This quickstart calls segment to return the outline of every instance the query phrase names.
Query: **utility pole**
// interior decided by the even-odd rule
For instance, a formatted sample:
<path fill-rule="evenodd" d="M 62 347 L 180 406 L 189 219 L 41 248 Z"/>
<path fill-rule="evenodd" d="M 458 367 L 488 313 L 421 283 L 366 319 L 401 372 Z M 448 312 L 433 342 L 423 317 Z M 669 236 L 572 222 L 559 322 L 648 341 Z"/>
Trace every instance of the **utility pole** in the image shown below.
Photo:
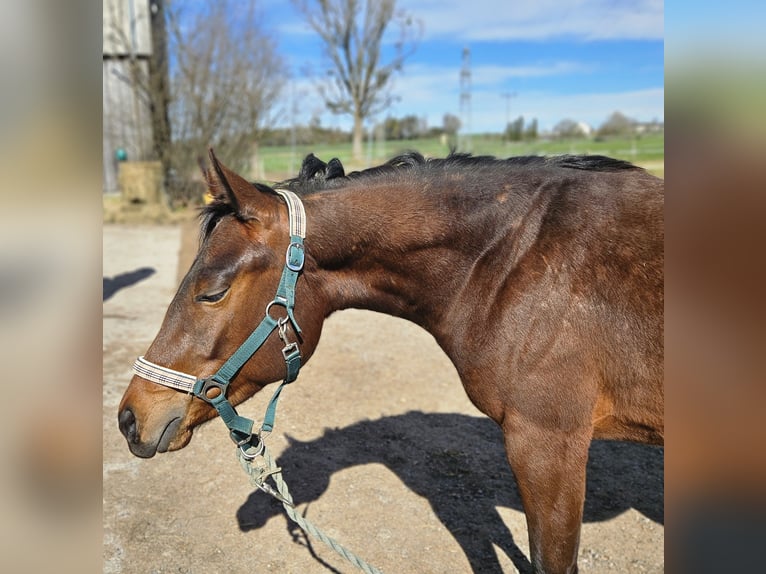
<path fill-rule="evenodd" d="M 461 151 L 470 152 L 472 148 L 471 141 L 471 71 L 470 48 L 464 47 L 462 54 L 462 63 L 460 75 L 460 103 L 461 125 L 460 134 L 458 140 L 458 147 Z"/>
<path fill-rule="evenodd" d="M 506 99 L 506 123 L 505 128 L 503 134 L 505 139 L 508 132 L 508 128 L 510 124 L 510 99 L 517 97 L 517 92 L 506 92 L 500 95 Z"/>
<path fill-rule="evenodd" d="M 295 167 L 297 140 L 297 119 L 298 105 L 295 92 L 295 81 L 290 81 L 290 97 L 291 101 L 290 110 L 290 157 L 288 174 L 296 174 Z"/>

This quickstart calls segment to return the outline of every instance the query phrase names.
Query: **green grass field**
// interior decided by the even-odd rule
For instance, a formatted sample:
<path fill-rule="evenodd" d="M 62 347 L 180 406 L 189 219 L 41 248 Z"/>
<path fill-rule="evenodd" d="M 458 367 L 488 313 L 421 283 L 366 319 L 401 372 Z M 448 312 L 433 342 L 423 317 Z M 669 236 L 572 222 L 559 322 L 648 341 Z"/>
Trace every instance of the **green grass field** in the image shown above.
<path fill-rule="evenodd" d="M 471 152 L 476 155 L 490 155 L 503 158 L 524 155 L 591 154 L 603 155 L 626 160 L 641 166 L 659 177 L 664 177 L 664 134 L 652 134 L 632 139 L 612 139 L 597 141 L 587 139 L 563 141 L 501 142 L 498 137 L 476 136 L 471 137 Z M 365 143 L 365 162 L 354 162 L 351 158 L 351 144 L 321 145 L 286 146 L 262 147 L 259 151 L 259 163 L 253 177 L 269 181 L 277 181 L 295 176 L 299 170 L 302 159 L 309 153 L 313 153 L 326 162 L 335 156 L 341 160 L 347 171 L 357 170 L 379 164 L 404 151 L 415 150 L 428 157 L 443 157 L 449 153 L 449 147 L 436 138 L 414 140 Z"/>

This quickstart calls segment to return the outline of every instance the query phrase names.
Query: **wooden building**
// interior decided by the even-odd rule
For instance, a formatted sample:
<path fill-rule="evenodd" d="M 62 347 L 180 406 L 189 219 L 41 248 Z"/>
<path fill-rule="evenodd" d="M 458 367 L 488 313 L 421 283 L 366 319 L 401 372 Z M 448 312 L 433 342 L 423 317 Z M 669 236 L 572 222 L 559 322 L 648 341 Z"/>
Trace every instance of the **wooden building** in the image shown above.
<path fill-rule="evenodd" d="M 153 142 L 148 90 L 149 62 L 152 51 L 150 20 L 151 0 L 103 0 L 103 192 L 118 192 L 118 164 L 122 161 L 144 161 L 152 159 Z"/>

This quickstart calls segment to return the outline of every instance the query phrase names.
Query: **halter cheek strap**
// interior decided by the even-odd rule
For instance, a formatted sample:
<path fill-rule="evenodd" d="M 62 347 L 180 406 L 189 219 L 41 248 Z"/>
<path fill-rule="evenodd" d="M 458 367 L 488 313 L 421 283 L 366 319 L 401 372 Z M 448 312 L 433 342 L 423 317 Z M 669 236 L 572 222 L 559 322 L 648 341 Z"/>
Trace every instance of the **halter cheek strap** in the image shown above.
<path fill-rule="evenodd" d="M 226 392 L 231 380 L 263 344 L 276 328 L 284 345 L 282 353 L 286 366 L 286 376 L 270 400 L 260 432 L 270 432 L 273 428 L 278 398 L 283 388 L 297 378 L 301 365 L 301 355 L 297 342 L 287 340 L 287 322 L 291 324 L 295 333 L 301 335 L 301 330 L 293 314 L 295 302 L 295 287 L 304 264 L 305 252 L 303 241 L 306 235 L 306 220 L 304 207 L 297 195 L 287 190 L 274 190 L 286 201 L 290 222 L 290 243 L 287 249 L 283 271 L 274 300 L 267 305 L 264 318 L 250 335 L 213 376 L 199 379 L 195 376 L 161 366 L 139 357 L 132 368 L 135 374 L 149 381 L 189 393 L 211 404 L 217 411 L 229 430 L 231 437 L 238 445 L 245 456 L 247 447 L 253 446 L 257 448 L 260 442 L 260 435 L 253 437 L 253 421 L 239 415 L 226 397 Z M 278 319 L 269 314 L 274 305 L 285 308 L 286 316 Z"/>

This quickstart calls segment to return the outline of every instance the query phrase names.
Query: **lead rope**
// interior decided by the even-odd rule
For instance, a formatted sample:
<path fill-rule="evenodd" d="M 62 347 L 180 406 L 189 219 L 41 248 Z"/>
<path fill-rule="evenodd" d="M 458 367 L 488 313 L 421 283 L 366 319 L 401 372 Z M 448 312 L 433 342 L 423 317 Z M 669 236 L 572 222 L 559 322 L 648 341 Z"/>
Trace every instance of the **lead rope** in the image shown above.
<path fill-rule="evenodd" d="M 195 395 L 214 406 L 229 430 L 231 437 L 238 445 L 237 452 L 240 463 L 249 476 L 253 485 L 282 502 L 288 516 L 308 534 L 320 540 L 366 574 L 383 574 L 327 535 L 296 511 L 289 490 L 263 441 L 273 428 L 278 398 L 285 385 L 295 380 L 301 365 L 300 347 L 287 339 L 287 321 L 291 323 L 296 334 L 300 335 L 301 330 L 293 314 L 297 278 L 303 267 L 305 253 L 303 243 L 306 233 L 306 220 L 304 208 L 299 198 L 290 191 L 277 189 L 276 191 L 287 203 L 290 222 L 290 243 L 287 250 L 285 264 L 275 299 L 267 305 L 264 318 L 246 340 L 213 376 L 203 379 L 153 363 L 140 356 L 133 367 L 135 373 L 146 380 Z M 285 344 L 282 353 L 286 363 L 286 376 L 269 403 L 260 432 L 252 433 L 253 421 L 239 415 L 225 396 L 231 380 L 245 363 L 253 356 L 274 330 L 278 330 L 279 337 Z M 275 320 L 268 312 L 274 304 L 284 307 L 287 317 Z M 220 392 L 211 399 L 207 392 L 216 387 Z M 277 487 L 277 491 L 265 481 L 271 476 Z"/>
<path fill-rule="evenodd" d="M 288 517 L 296 523 L 302 530 L 325 544 L 349 562 L 367 574 L 384 574 L 379 570 L 372 566 L 325 533 L 302 515 L 297 512 L 287 485 L 281 475 L 281 468 L 277 467 L 266 445 L 261 441 L 256 453 L 245 453 L 240 448 L 236 451 L 240 463 L 244 471 L 248 474 L 253 485 L 278 499 L 282 503 Z M 265 481 L 268 477 L 272 477 L 277 488 L 276 492 Z M 259 457 L 264 460 L 256 462 Z"/>
<path fill-rule="evenodd" d="M 322 542 L 352 564 L 367 574 L 384 574 L 379 570 L 372 566 L 325 533 L 310 521 L 297 512 L 287 485 L 281 474 L 281 468 L 277 467 L 263 439 L 262 435 L 256 447 L 240 448 L 236 450 L 240 464 L 249 477 L 253 485 L 274 497 L 282 503 L 288 517 L 296 523 L 303 531 Z M 277 189 L 288 205 L 288 212 L 290 216 L 291 246 L 305 236 L 306 219 L 302 204 L 292 193 Z M 282 387 L 280 386 L 269 404 L 262 431 L 270 432 L 273 427 L 273 420 L 276 409 L 276 402 Z M 276 492 L 266 481 L 271 476 L 276 486 Z M 297 370 L 293 377 L 297 376 Z M 298 325 L 293 321 L 294 326 Z"/>

